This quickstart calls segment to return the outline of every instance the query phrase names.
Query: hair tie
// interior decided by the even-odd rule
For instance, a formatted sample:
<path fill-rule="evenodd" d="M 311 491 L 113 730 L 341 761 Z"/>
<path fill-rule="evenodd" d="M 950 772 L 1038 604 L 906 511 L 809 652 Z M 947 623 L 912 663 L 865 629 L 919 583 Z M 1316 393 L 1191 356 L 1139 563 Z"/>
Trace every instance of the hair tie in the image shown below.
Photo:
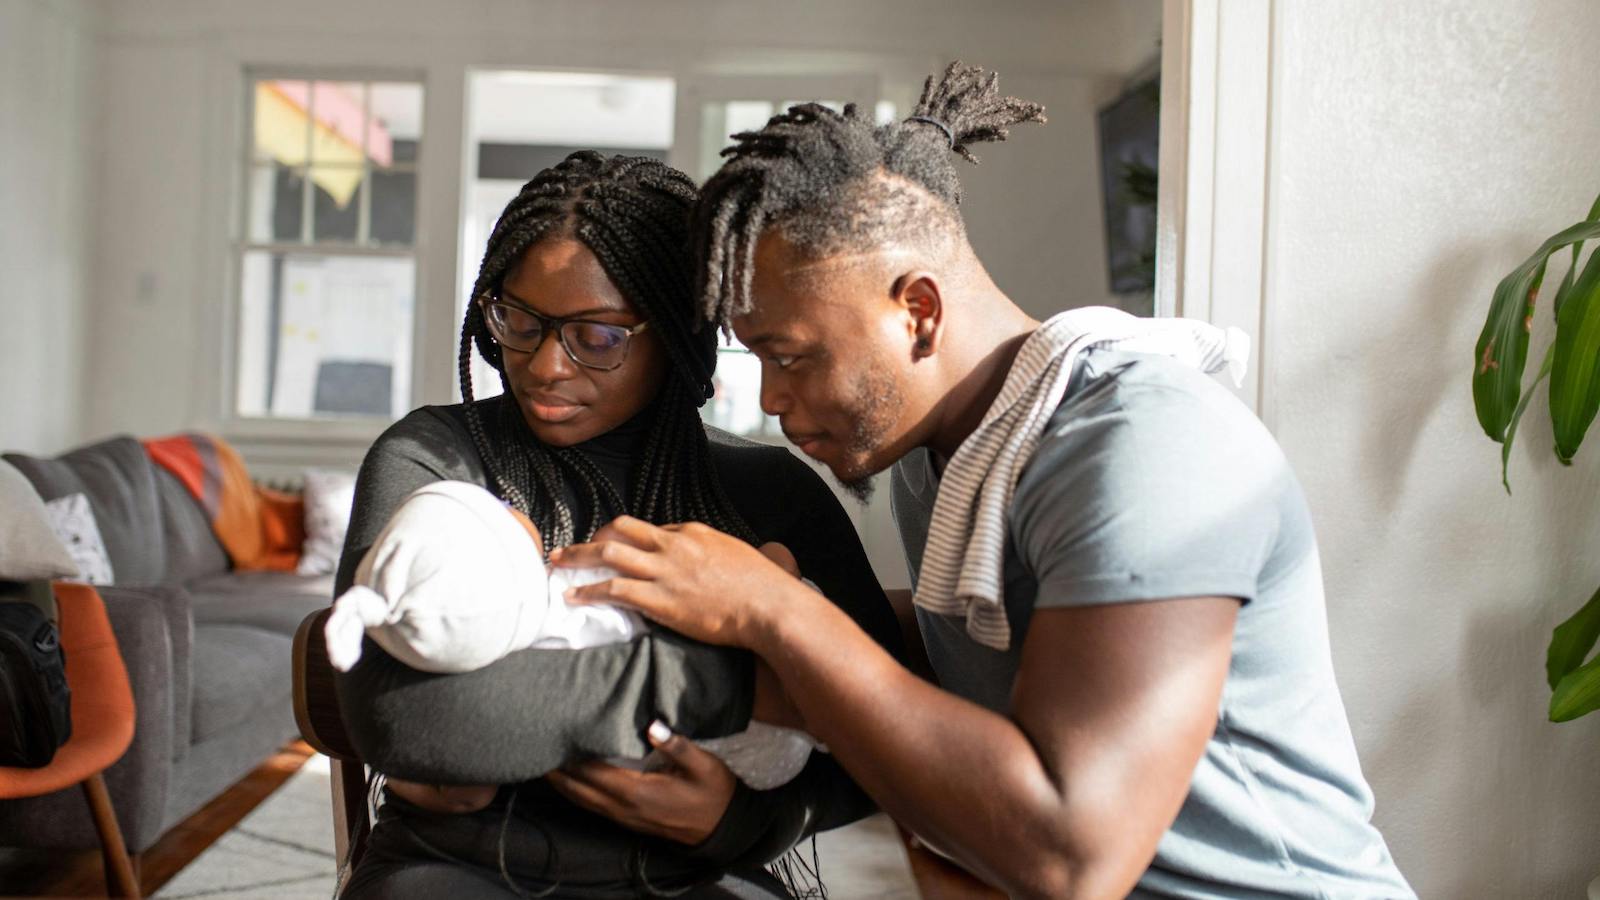
<path fill-rule="evenodd" d="M 917 115 L 907 117 L 906 122 L 920 122 L 934 125 L 944 132 L 947 137 L 950 149 L 954 149 L 956 142 L 956 138 L 952 129 L 944 122 L 934 118 Z"/>

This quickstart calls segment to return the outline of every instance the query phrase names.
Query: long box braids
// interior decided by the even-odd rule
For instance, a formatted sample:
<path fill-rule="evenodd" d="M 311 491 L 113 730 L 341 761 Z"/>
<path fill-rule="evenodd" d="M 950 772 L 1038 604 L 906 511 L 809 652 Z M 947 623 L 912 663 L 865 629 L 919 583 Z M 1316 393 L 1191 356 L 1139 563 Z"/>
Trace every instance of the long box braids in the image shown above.
<path fill-rule="evenodd" d="M 689 214 L 698 192 L 688 177 L 656 160 L 579 151 L 533 178 L 506 207 L 491 233 L 463 322 L 458 363 L 468 430 L 498 495 L 533 519 L 544 537 L 546 552 L 590 538 L 599 525 L 597 511 L 607 506 L 660 525 L 699 520 L 754 544 L 756 536 L 733 507 L 712 466 L 708 439 L 697 410 L 712 394 L 716 359 L 714 330 L 699 326 L 692 297 L 693 260 L 688 251 Z M 499 346 L 492 340 L 476 298 L 495 289 L 530 246 L 550 237 L 574 237 L 591 250 L 617 288 L 659 334 L 669 360 L 669 376 L 654 405 L 653 419 L 625 499 L 589 458 L 575 448 L 546 446 L 532 435 L 510 395 Z M 474 347 L 500 374 L 506 393 L 498 402 L 474 403 L 470 358 Z M 577 517 L 564 499 L 563 478 L 592 512 Z"/>

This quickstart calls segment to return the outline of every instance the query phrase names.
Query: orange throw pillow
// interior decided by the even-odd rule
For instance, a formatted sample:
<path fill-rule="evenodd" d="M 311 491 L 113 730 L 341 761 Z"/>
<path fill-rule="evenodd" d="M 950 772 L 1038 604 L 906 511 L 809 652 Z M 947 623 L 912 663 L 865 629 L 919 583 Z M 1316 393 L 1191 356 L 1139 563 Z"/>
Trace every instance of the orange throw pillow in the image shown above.
<path fill-rule="evenodd" d="M 305 536 L 304 523 L 304 502 L 301 495 L 255 487 L 259 503 L 263 543 L 262 552 L 253 569 L 276 571 L 294 571 L 299 560 Z"/>

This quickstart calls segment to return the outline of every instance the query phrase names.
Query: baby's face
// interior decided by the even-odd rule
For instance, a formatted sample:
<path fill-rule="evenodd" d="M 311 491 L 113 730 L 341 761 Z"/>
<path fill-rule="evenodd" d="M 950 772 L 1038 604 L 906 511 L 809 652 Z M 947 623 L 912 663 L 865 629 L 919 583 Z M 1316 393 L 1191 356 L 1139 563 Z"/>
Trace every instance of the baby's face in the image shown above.
<path fill-rule="evenodd" d="M 545 555 L 541 534 L 536 526 L 529 517 L 516 508 L 507 506 L 507 509 L 525 529 L 533 540 L 541 558 Z"/>

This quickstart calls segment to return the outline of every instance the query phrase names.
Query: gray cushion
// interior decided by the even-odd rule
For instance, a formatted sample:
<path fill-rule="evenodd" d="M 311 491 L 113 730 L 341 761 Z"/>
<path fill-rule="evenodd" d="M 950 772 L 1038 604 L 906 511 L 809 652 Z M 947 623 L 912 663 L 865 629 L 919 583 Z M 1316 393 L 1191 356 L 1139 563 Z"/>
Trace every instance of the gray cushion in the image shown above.
<path fill-rule="evenodd" d="M 166 571 L 167 555 L 153 465 L 137 440 L 123 436 L 69 452 L 55 459 L 44 459 L 18 454 L 7 454 L 3 457 L 27 477 L 43 500 L 49 501 L 78 492 L 85 493 L 109 554 L 116 583 L 130 585 L 160 584 Z"/>
<path fill-rule="evenodd" d="M 192 710 L 194 625 L 190 597 L 181 587 L 174 585 L 135 587 L 116 586 L 99 589 L 116 628 L 119 615 L 133 615 L 119 611 L 137 607 L 140 615 L 157 614 L 165 620 L 164 652 L 153 652 L 152 648 L 132 651 L 118 634 L 124 659 L 135 685 L 135 705 L 142 722 L 147 714 L 147 698 L 140 695 L 136 671 L 154 665 L 147 657 L 160 656 L 159 669 L 146 675 L 145 681 L 158 684 L 163 695 L 171 694 L 163 715 L 170 718 L 170 736 L 163 740 L 163 745 L 170 745 L 170 757 L 174 760 L 182 759 L 188 749 Z M 136 733 L 135 744 L 144 739 L 138 735 L 149 733 L 150 729 L 141 725 Z"/>
<path fill-rule="evenodd" d="M 199 743 L 245 723 L 264 709 L 274 709 L 290 696 L 292 637 L 240 625 L 196 625 L 193 650 L 193 693 L 190 743 Z"/>
<path fill-rule="evenodd" d="M 181 822 L 240 779 L 247 775 L 275 750 L 298 735 L 291 697 L 287 693 L 242 722 L 210 739 L 191 746 L 185 759 L 174 766 L 170 776 L 163 819 L 169 823 Z M 298 815 L 309 823 L 329 820 L 327 801 L 320 803 L 308 802 L 302 807 L 278 808 L 279 814 Z M 269 887 L 256 894 L 231 892 L 188 894 L 189 897 L 272 897 L 295 896 L 292 887 L 285 885 L 275 892 Z M 82 791 L 76 791 L 78 804 L 83 807 Z M 325 846 L 332 848 L 331 837 Z"/>
<path fill-rule="evenodd" d="M 332 575 L 306 576 L 281 572 L 236 572 L 198 580 L 187 585 L 197 626 L 214 625 L 244 625 L 291 637 L 308 614 L 331 605 Z"/>
<path fill-rule="evenodd" d="M 204 577 L 227 572 L 230 562 L 200 504 L 178 478 L 161 466 L 154 466 L 154 477 L 163 512 L 162 519 L 168 557 L 165 581 L 182 584 Z"/>

